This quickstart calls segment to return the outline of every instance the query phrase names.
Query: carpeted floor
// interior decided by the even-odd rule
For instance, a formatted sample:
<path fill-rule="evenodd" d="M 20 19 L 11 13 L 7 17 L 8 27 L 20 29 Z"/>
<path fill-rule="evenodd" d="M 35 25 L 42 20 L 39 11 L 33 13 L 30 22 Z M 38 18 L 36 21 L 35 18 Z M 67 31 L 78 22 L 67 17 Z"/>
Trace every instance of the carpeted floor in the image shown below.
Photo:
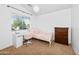
<path fill-rule="evenodd" d="M 74 55 L 74 52 L 72 48 L 70 47 L 72 46 L 68 46 L 56 43 L 52 43 L 52 46 L 50 47 L 48 47 L 48 43 L 46 42 L 45 42 L 38 40 L 33 39 L 32 42 L 32 44 L 28 46 L 24 45 L 16 49 L 17 48 L 12 47 L 1 50 L 0 53 L 2 56 L 3 54 L 7 55 L 5 54 L 10 55 Z"/>

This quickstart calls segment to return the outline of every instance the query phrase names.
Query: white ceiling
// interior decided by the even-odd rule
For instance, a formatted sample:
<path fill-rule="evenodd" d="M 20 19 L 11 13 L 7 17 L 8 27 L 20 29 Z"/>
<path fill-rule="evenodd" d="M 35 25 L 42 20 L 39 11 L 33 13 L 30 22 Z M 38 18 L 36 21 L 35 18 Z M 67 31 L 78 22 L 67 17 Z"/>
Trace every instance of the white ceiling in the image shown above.
<path fill-rule="evenodd" d="M 31 7 L 26 4 L 22 5 L 21 6 L 28 10 L 32 13 L 38 15 L 49 13 L 53 12 L 64 9 L 69 8 L 71 8 L 71 5 L 69 4 L 30 4 L 33 6 L 33 5 L 37 5 L 39 8 L 40 9 L 38 13 L 35 13 L 32 8 L 32 7 Z"/>

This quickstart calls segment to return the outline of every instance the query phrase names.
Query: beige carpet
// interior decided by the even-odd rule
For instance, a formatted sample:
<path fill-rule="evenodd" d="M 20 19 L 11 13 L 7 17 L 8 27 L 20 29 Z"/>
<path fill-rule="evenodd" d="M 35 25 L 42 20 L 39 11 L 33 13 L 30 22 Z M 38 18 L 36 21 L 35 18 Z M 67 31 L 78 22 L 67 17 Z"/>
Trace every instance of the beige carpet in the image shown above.
<path fill-rule="evenodd" d="M 48 43 L 46 42 L 41 41 L 33 39 L 32 41 L 32 45 L 27 46 L 25 45 L 18 48 L 17 49 L 13 47 L 7 48 L 1 51 L 0 50 L 0 54 L 14 55 L 74 55 L 74 52 L 72 48 L 70 47 L 72 46 L 68 46 L 56 43 L 52 43 L 52 46 L 50 47 L 48 47 Z"/>

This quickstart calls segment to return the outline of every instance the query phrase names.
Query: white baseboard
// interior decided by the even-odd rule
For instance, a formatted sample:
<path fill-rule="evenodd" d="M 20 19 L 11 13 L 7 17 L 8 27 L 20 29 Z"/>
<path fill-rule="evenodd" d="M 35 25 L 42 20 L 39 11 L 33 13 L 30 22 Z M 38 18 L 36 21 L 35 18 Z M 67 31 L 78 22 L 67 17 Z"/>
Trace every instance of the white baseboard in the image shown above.
<path fill-rule="evenodd" d="M 12 44 L 7 44 L 4 46 L 0 47 L 0 50 L 7 48 L 12 46 Z"/>
<path fill-rule="evenodd" d="M 77 49 L 73 48 L 75 54 L 78 55 L 79 55 L 79 52 L 75 50 Z"/>
<path fill-rule="evenodd" d="M 79 55 L 79 52 L 75 51 L 74 51 L 76 55 Z"/>

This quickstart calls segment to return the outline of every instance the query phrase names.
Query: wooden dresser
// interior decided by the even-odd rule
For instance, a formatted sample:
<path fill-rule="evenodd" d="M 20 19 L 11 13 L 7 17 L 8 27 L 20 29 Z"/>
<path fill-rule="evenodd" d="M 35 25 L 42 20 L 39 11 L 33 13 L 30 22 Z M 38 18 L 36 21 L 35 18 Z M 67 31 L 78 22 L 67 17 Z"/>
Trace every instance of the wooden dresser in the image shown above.
<path fill-rule="evenodd" d="M 55 42 L 63 44 L 68 45 L 68 28 L 66 27 L 55 27 Z"/>

